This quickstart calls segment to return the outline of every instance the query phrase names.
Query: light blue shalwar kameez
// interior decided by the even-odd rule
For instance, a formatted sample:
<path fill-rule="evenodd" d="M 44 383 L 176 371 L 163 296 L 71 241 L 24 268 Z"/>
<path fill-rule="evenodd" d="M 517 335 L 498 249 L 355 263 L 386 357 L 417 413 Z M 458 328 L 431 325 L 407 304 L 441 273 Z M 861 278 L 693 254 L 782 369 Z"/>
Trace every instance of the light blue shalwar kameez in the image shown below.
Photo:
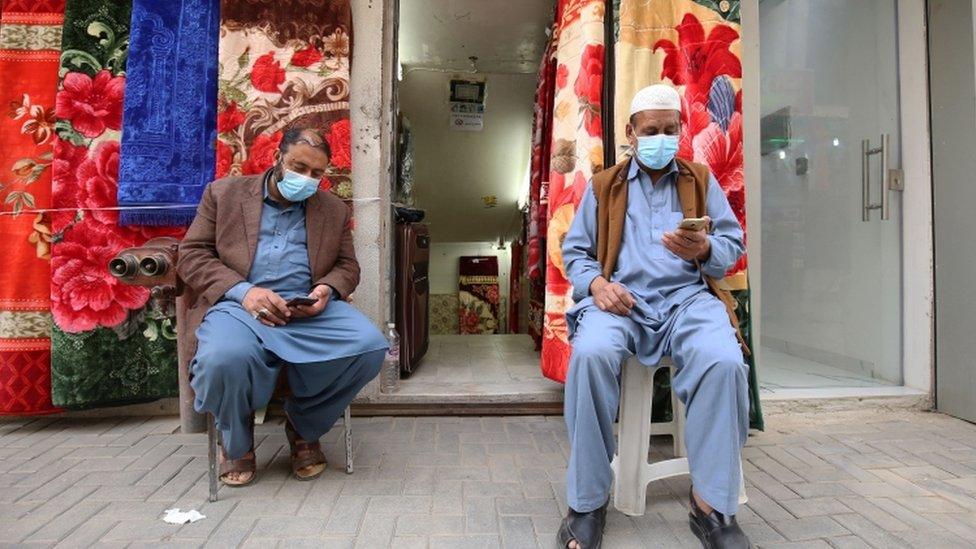
<path fill-rule="evenodd" d="M 321 314 L 306 319 L 293 319 L 284 326 L 270 327 L 261 323 L 244 310 L 241 303 L 248 290 L 254 286 L 273 290 L 285 299 L 307 295 L 311 289 L 312 279 L 308 253 L 304 202 L 283 207 L 268 196 L 266 187 L 261 216 L 259 238 L 254 260 L 246 282 L 241 282 L 226 293 L 224 298 L 209 310 L 197 332 L 199 343 L 197 353 L 190 365 L 196 411 L 214 413 L 228 459 L 239 459 L 252 448 L 251 420 L 254 410 L 266 406 L 274 391 L 280 367 L 285 366 L 291 395 L 285 403 L 285 411 L 303 440 L 316 441 L 331 428 L 361 389 L 378 374 L 388 345 L 384 337 L 363 314 L 347 303 L 338 300 L 336 292 Z"/>
<path fill-rule="evenodd" d="M 622 362 L 635 353 L 644 364 L 657 364 L 663 356 L 670 356 L 678 370 L 672 386 L 686 406 L 686 442 L 693 485 L 703 499 L 720 512 L 731 516 L 737 512 L 740 470 L 740 453 L 748 433 L 747 367 L 724 305 L 710 293 L 696 265 L 678 257 L 663 246 L 662 234 L 675 230 L 683 217 L 676 187 L 677 163 L 654 184 L 632 159 L 628 174 L 628 205 L 621 249 L 612 281 L 624 285 L 632 294 L 637 303 L 627 317 L 599 310 L 589 293 L 590 284 L 602 271 L 596 257 L 597 203 L 591 185 L 586 191 L 563 245 L 563 257 L 577 304 L 566 314 L 573 346 L 566 386 L 564 410 L 571 447 L 567 476 L 568 506 L 581 513 L 601 507 L 608 499 L 612 479 L 610 463 L 615 451 L 613 428 L 620 399 L 620 374 Z M 712 218 L 711 254 L 700 270 L 720 279 L 744 251 L 743 232 L 718 182 L 712 176 L 707 195 L 707 214 Z"/>

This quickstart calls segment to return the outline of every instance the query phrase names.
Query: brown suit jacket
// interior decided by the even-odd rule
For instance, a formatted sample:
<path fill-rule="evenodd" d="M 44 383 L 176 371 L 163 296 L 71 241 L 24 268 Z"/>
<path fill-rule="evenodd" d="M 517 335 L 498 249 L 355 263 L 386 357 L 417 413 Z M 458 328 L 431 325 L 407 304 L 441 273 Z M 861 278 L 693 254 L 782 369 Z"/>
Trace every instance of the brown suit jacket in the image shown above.
<path fill-rule="evenodd" d="M 197 344 L 196 331 L 210 307 L 220 300 L 228 290 L 238 283 L 246 280 L 256 252 L 264 193 L 262 175 L 228 177 L 212 182 L 205 190 L 193 222 L 180 245 L 177 269 L 182 285 L 177 311 L 179 359 L 182 368 L 186 368 L 196 352 Z M 320 190 L 306 201 L 306 223 L 309 260 L 314 285 L 327 284 L 337 291 L 341 299 L 347 298 L 359 283 L 360 270 L 355 254 L 351 229 L 351 213 L 346 204 L 332 193 Z"/>

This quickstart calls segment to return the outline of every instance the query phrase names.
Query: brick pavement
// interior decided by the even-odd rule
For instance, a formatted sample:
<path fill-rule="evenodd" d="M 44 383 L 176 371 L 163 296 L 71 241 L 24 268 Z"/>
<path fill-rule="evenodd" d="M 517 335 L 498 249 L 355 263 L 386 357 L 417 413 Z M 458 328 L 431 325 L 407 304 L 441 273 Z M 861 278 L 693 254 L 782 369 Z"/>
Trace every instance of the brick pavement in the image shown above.
<path fill-rule="evenodd" d="M 208 546 L 425 547 L 554 547 L 554 533 L 564 511 L 565 430 L 561 417 L 355 418 L 356 473 L 344 475 L 338 429 L 324 440 L 330 468 L 322 478 L 305 484 L 288 478 L 287 446 L 280 422 L 257 427 L 259 477 L 251 487 L 221 490 L 219 503 L 207 504 L 205 435 L 178 435 L 176 418 L 0 420 L 0 546 Z M 976 426 L 933 413 L 895 411 L 768 416 L 768 432 L 753 434 L 743 455 L 750 504 L 739 513 L 743 527 L 760 547 L 967 547 L 976 541 Z M 683 477 L 651 485 L 647 515 L 636 519 L 610 512 L 605 547 L 698 547 L 688 529 L 684 501 L 689 481 Z M 162 510 L 172 507 L 197 508 L 208 517 L 193 525 L 175 526 L 161 522 Z M 665 456 L 671 443 L 666 437 L 654 442 L 652 452 Z"/>

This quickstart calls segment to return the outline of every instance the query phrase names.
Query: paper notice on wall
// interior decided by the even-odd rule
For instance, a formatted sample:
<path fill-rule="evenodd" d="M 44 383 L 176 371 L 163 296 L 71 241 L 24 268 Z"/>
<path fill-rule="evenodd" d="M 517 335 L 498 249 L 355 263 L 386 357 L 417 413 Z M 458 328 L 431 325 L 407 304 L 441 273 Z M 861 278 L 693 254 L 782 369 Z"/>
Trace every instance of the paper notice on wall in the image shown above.
<path fill-rule="evenodd" d="M 452 102 L 451 107 L 450 124 L 451 128 L 457 131 L 483 131 L 484 105 L 479 103 L 472 103 Z"/>

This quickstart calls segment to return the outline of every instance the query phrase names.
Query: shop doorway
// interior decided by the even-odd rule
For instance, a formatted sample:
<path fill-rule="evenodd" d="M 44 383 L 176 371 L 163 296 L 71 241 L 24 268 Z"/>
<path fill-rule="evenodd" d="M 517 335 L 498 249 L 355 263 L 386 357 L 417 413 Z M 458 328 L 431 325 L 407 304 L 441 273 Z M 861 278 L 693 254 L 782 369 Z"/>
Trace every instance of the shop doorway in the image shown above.
<path fill-rule="evenodd" d="M 854 388 L 853 394 L 884 394 L 887 388 L 908 385 L 923 389 L 926 355 L 906 337 L 911 326 L 923 331 L 928 319 L 908 315 L 930 282 L 918 276 L 911 260 L 922 246 L 908 246 L 904 236 L 905 220 L 918 209 L 909 197 L 922 206 L 919 192 L 927 185 L 926 158 L 925 112 L 912 85 L 925 70 L 914 65 L 905 45 L 925 38 L 912 1 L 876 0 L 854 3 L 840 1 L 760 0 L 758 6 L 760 43 L 761 303 L 759 382 L 765 396 L 823 396 Z"/>
<path fill-rule="evenodd" d="M 405 357 L 404 375 L 396 392 L 397 397 L 441 397 L 444 402 L 459 401 L 559 403 L 562 399 L 562 385 L 543 378 L 536 343 L 529 334 L 523 221 L 528 185 L 534 98 L 539 69 L 553 18 L 553 0 L 414 0 L 399 3 L 397 80 L 395 85 L 396 125 L 396 172 L 393 201 L 400 208 L 398 276 L 409 283 L 396 285 L 398 309 L 424 310 L 400 315 L 401 340 L 420 339 L 422 329 L 429 333 L 422 357 Z M 403 251 L 416 246 L 423 239 L 427 264 L 403 262 Z M 407 304 L 412 298 L 427 302 Z"/>

